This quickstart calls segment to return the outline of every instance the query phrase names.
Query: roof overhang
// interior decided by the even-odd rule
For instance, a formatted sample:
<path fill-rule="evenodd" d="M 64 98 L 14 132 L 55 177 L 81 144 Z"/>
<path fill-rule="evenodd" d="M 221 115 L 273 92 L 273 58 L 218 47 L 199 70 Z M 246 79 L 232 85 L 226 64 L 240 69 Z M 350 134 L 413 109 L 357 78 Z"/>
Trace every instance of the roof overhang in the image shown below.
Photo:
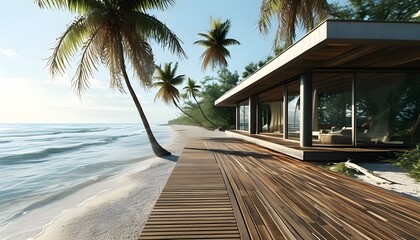
<path fill-rule="evenodd" d="M 420 22 L 378 22 L 344 21 L 326 20 L 281 54 L 268 63 L 258 71 L 227 92 L 215 101 L 215 106 L 235 106 L 239 102 L 253 95 L 260 93 L 285 82 L 303 73 L 316 69 L 420 69 Z"/>

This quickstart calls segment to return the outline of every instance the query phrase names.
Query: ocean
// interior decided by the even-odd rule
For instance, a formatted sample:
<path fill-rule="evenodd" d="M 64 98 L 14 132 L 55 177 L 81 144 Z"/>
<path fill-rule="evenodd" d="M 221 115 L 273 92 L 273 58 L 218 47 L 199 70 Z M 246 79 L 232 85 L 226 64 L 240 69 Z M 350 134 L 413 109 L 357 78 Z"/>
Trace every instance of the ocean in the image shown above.
<path fill-rule="evenodd" d="M 142 161 L 152 158 L 153 154 L 146 134 L 141 124 L 0 124 L 0 239 L 31 239 L 41 232 L 44 227 L 69 208 L 79 206 L 107 189 L 99 189 L 75 200 L 74 206 L 61 206 L 57 207 L 54 203 L 70 197 L 80 190 L 121 173 Z M 169 126 L 153 125 L 152 129 L 161 146 L 167 144 L 171 139 L 172 131 Z M 28 217 L 37 210 L 42 212 L 42 217 Z"/>

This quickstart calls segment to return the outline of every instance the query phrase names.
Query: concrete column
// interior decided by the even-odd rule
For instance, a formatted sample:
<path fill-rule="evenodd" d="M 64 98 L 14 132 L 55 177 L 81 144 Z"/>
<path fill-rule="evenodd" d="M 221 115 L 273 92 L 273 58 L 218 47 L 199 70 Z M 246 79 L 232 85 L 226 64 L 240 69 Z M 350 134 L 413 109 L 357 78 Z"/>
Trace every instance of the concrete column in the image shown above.
<path fill-rule="evenodd" d="M 288 92 L 286 84 L 283 88 L 283 117 L 284 121 L 283 128 L 283 138 L 286 139 L 288 138 Z"/>
<path fill-rule="evenodd" d="M 301 115 L 300 124 L 300 147 L 308 147 L 312 146 L 312 72 L 308 72 L 300 75 L 300 117 Z"/>
<path fill-rule="evenodd" d="M 240 105 L 238 102 L 236 105 L 236 130 L 240 130 Z"/>
<path fill-rule="evenodd" d="M 254 95 L 249 97 L 249 133 L 252 134 L 256 134 L 257 132 L 257 112 L 258 96 L 256 95 Z"/>
<path fill-rule="evenodd" d="M 259 101 L 259 98 L 257 96 L 257 109 L 256 113 L 257 111 L 256 120 L 257 124 L 256 133 L 258 134 L 262 132 L 262 112 L 261 105 Z"/>

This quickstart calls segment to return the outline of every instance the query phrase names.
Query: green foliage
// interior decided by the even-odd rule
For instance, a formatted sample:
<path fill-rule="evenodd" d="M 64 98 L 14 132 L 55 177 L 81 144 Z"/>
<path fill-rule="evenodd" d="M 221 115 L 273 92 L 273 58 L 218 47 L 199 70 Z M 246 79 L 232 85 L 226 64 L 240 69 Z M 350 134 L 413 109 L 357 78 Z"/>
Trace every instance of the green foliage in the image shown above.
<path fill-rule="evenodd" d="M 333 171 L 349 177 L 354 177 L 355 175 L 355 171 L 346 167 L 345 164 L 345 162 L 340 162 L 328 168 Z"/>
<path fill-rule="evenodd" d="M 396 166 L 399 166 L 409 171 L 411 177 L 415 179 L 416 181 L 420 181 L 420 145 L 417 145 L 415 149 L 408 151 L 404 153 L 400 154 L 397 155 L 397 160 L 395 163 Z"/>
<path fill-rule="evenodd" d="M 183 108 L 189 114 L 193 116 L 202 123 L 202 126 L 210 129 L 217 127 L 222 130 L 234 127 L 235 125 L 235 116 L 236 118 L 235 108 L 231 107 L 218 107 L 214 106 L 214 102 L 227 91 L 236 86 L 239 80 L 239 76 L 236 72 L 232 74 L 228 69 L 224 68 L 218 72 L 218 76 L 213 78 L 208 77 L 203 81 L 201 82 L 202 86 L 202 90 L 197 95 L 202 109 L 205 114 L 215 125 L 214 126 L 207 122 L 201 113 L 197 104 L 190 101 L 185 101 Z M 169 124 L 186 124 L 195 125 L 183 116 L 181 116 L 173 120 L 169 121 Z"/>
<path fill-rule="evenodd" d="M 249 63 L 246 67 L 245 65 L 245 70 L 242 74 L 242 78 L 244 78 L 244 79 L 251 75 L 257 71 L 261 68 L 274 57 L 270 56 L 269 56 L 264 60 L 262 60 L 257 63 L 252 63 L 254 62 Z"/>
<path fill-rule="evenodd" d="M 348 4 L 342 5 L 337 2 L 328 4 L 328 13 L 330 17 L 334 19 L 349 20 L 383 21 L 419 21 L 419 18 L 413 19 L 412 17 L 420 8 L 420 1 L 406 0 L 348 0 Z"/>

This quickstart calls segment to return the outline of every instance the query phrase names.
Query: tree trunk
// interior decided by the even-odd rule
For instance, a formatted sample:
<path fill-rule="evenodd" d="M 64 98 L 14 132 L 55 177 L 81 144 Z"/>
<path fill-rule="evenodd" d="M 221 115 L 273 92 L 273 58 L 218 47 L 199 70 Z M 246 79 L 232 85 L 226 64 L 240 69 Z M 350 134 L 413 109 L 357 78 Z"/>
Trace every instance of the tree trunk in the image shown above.
<path fill-rule="evenodd" d="M 214 126 L 216 126 L 216 124 L 215 124 L 207 118 L 202 109 L 195 96 L 193 94 L 192 96 L 193 98 L 197 104 L 198 107 L 201 112 L 201 113 L 206 120 Z"/>
<path fill-rule="evenodd" d="M 345 167 L 356 170 L 357 171 L 363 174 L 367 177 L 379 184 L 393 184 L 394 182 L 387 180 L 387 179 L 376 176 L 366 169 L 356 164 L 349 162 L 351 161 L 346 161 L 348 162 L 345 162 Z"/>
<path fill-rule="evenodd" d="M 127 74 L 124 60 L 123 49 L 121 41 L 121 37 L 119 35 L 119 42 L 118 40 L 119 48 L 119 57 L 121 66 L 121 70 L 126 84 L 132 98 L 138 111 L 146 132 L 153 151 L 155 155 L 159 157 L 172 155 L 171 154 L 171 153 L 160 146 L 160 145 L 155 138 L 153 134 L 147 119 L 138 99 L 132 87 Z"/>
<path fill-rule="evenodd" d="M 180 108 L 174 99 L 173 101 L 174 105 L 184 114 L 193 120 L 201 126 L 201 123 L 194 118 L 183 110 L 181 107 Z"/>

